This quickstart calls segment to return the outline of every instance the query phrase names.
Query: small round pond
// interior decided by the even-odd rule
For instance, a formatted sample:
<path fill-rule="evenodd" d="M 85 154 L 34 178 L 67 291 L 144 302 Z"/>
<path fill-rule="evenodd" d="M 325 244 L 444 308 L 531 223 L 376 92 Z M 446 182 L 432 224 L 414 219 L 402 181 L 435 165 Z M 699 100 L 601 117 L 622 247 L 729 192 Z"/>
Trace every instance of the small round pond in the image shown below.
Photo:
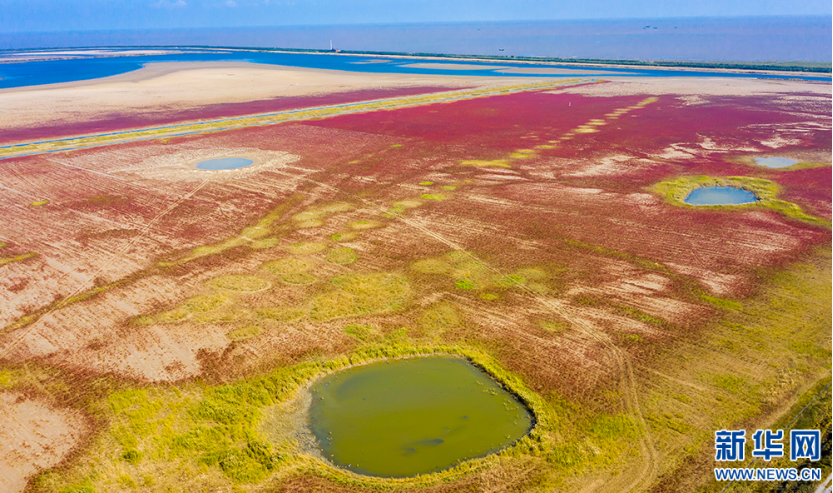
<path fill-rule="evenodd" d="M 242 168 L 253 164 L 253 160 L 244 158 L 237 158 L 229 157 L 227 158 L 221 158 L 205 160 L 198 163 L 197 162 L 196 169 L 207 170 L 226 170 Z"/>
<path fill-rule="evenodd" d="M 756 196 L 750 191 L 739 188 L 731 187 L 712 186 L 694 189 L 685 199 L 684 202 L 691 205 L 703 206 L 724 205 L 739 205 L 757 202 Z"/>
<path fill-rule="evenodd" d="M 533 425 L 533 418 L 526 406 L 487 375 L 468 362 L 456 357 L 425 357 L 386 361 L 344 370 L 321 379 L 311 387 L 310 428 L 317 439 L 323 455 L 336 465 L 360 474 L 384 477 L 407 477 L 444 470 L 463 460 L 483 456 L 508 446 L 528 433 Z"/>
<path fill-rule="evenodd" d="M 764 166 L 771 168 L 782 168 L 790 166 L 797 163 L 798 161 L 792 159 L 776 157 L 762 157 L 756 158 L 754 160 L 756 164 Z"/>

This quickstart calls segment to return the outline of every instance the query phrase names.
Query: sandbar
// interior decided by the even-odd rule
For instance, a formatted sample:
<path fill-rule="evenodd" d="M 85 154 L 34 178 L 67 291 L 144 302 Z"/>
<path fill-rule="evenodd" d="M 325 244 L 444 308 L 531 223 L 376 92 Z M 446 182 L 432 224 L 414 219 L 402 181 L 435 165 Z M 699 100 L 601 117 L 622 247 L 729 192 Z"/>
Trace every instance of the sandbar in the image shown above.
<path fill-rule="evenodd" d="M 300 97 L 370 89 L 388 89 L 425 86 L 439 86 L 451 88 L 498 85 L 529 82 L 528 78 L 485 77 L 442 75 L 366 73 L 289 67 L 241 62 L 157 62 L 138 70 L 105 78 L 46 85 L 4 89 L 0 90 L 0 130 L 89 121 L 113 114 L 139 115 L 163 111 L 167 112 L 194 109 L 212 105 L 267 100 L 280 97 Z"/>

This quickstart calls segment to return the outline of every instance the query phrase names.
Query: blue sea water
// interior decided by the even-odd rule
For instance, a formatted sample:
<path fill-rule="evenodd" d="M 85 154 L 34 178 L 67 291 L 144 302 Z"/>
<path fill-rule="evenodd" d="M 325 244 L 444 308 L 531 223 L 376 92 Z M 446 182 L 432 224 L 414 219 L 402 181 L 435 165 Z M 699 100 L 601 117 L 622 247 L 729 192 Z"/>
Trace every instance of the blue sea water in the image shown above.
<path fill-rule="evenodd" d="M 831 20 L 825 17 L 752 17 L 747 18 L 632 19 L 622 20 L 504 22 L 391 25 L 205 29 L 53 33 L 0 33 L 0 49 L 19 50 L 48 46 L 54 48 L 74 46 L 138 47 L 143 46 L 216 46 L 258 48 L 327 49 L 331 39 L 337 49 L 410 53 L 427 53 L 605 59 L 739 61 L 762 61 L 793 60 L 831 62 Z M 477 62 L 429 60 L 433 64 L 451 63 L 472 65 L 473 70 L 449 70 L 409 66 L 420 61 L 388 57 L 384 63 L 357 63 L 357 57 L 332 54 L 277 53 L 250 50 L 233 51 L 210 48 L 198 50 L 192 48 L 171 54 L 136 56 L 89 56 L 60 60 L 0 63 L 0 88 L 28 86 L 99 78 L 135 70 L 147 63 L 170 61 L 237 61 L 356 72 L 498 76 L 519 76 L 477 67 Z M 611 72 L 637 76 L 700 77 L 762 77 L 758 75 L 669 70 L 604 68 L 576 65 L 576 76 L 602 76 Z M 505 67 L 531 67 L 527 64 L 513 63 L 510 59 L 483 63 Z M 808 74 L 802 79 L 830 81 L 830 74 Z M 0 53 L 0 62 L 7 62 L 15 57 L 13 52 Z M 789 77 L 784 75 L 768 75 L 771 79 Z"/>
<path fill-rule="evenodd" d="M 739 205 L 757 202 L 756 196 L 751 191 L 733 187 L 723 187 L 713 186 L 711 187 L 704 187 L 693 190 L 684 201 L 686 204 L 701 206 L 726 205 Z"/>
<path fill-rule="evenodd" d="M 481 76 L 503 76 L 541 78 L 567 77 L 564 75 L 553 75 L 506 73 L 493 69 L 481 69 L 482 65 L 529 68 L 537 65 L 493 61 L 481 63 L 464 61 L 419 60 L 396 58 L 387 58 L 385 63 L 357 63 L 361 58 L 336 54 L 314 54 L 247 51 L 219 51 L 207 49 L 198 51 L 188 50 L 178 53 L 162 55 L 93 57 L 8 63 L 0 63 L 0 89 L 94 79 L 124 73 L 138 69 L 148 63 L 161 62 L 234 61 L 309 68 L 371 73 L 394 73 Z M 557 68 L 569 68 L 577 70 L 568 76 L 599 77 L 613 73 L 630 76 L 663 77 L 741 77 L 798 78 L 793 76 L 773 75 L 737 74 L 721 72 L 709 72 L 693 70 L 669 70 L 597 67 L 582 65 L 561 65 Z M 454 64 L 455 69 L 413 67 L 417 63 L 429 63 L 433 65 Z M 831 76 L 815 75 L 797 77 L 806 80 L 829 81 Z M 473 70 L 460 70 L 459 65 L 471 65 Z"/>

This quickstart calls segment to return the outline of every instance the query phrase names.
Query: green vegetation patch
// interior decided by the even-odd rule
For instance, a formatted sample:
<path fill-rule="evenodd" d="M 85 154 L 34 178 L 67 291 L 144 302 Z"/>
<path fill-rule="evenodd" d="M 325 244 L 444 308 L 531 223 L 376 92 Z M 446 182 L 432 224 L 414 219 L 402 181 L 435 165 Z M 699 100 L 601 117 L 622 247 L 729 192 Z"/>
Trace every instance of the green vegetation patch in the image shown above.
<path fill-rule="evenodd" d="M 331 240 L 335 242 L 343 242 L 350 241 L 356 238 L 357 234 L 353 232 L 346 232 L 342 233 L 336 233 L 331 236 Z"/>
<path fill-rule="evenodd" d="M 207 281 L 208 286 L 217 287 L 230 290 L 251 292 L 264 290 L 269 287 L 269 282 L 254 276 L 244 275 L 224 275 Z"/>
<path fill-rule="evenodd" d="M 249 339 L 255 337 L 264 331 L 258 326 L 250 325 L 248 326 L 242 327 L 231 331 L 227 334 L 230 339 L 235 340 L 244 340 Z"/>
<path fill-rule="evenodd" d="M 398 274 L 386 273 L 372 273 L 370 274 L 347 274 L 335 277 L 329 282 L 337 289 L 320 295 L 314 298 L 311 304 L 310 315 L 314 320 L 324 320 L 346 316 L 386 312 L 401 308 L 409 298 L 411 290 L 406 277 Z"/>
<path fill-rule="evenodd" d="M 464 166 L 485 167 L 490 167 L 511 168 L 511 166 L 506 159 L 499 159 L 495 160 L 463 160 L 459 163 Z"/>
<path fill-rule="evenodd" d="M 293 273 L 285 274 L 281 276 L 281 280 L 285 283 L 293 285 L 303 285 L 315 283 L 316 279 L 313 275 L 303 272 L 298 273 Z"/>
<path fill-rule="evenodd" d="M 368 325 L 355 324 L 351 324 L 344 327 L 344 333 L 356 339 L 361 342 L 371 342 L 377 338 L 376 332 L 372 326 Z"/>
<path fill-rule="evenodd" d="M 37 201 L 31 202 L 30 206 L 41 206 L 49 204 L 51 202 L 48 200 L 40 200 L 42 201 Z"/>
<path fill-rule="evenodd" d="M 444 195 L 438 194 L 423 194 L 419 197 L 429 200 L 444 200 L 446 197 Z"/>
<path fill-rule="evenodd" d="M 358 259 L 358 255 L 356 253 L 353 249 L 344 247 L 345 248 L 335 248 L 330 250 L 327 255 L 327 261 L 333 263 L 342 265 L 346 265 L 350 264 L 354 262 Z"/>
<path fill-rule="evenodd" d="M 264 265 L 264 269 L 277 274 L 296 274 L 308 272 L 315 267 L 315 263 L 311 260 L 293 257 L 289 257 L 270 262 Z"/>
<path fill-rule="evenodd" d="M 451 271 L 452 267 L 449 263 L 439 259 L 425 259 L 423 260 L 417 261 L 411 264 L 411 268 L 416 271 L 427 274 L 444 274 Z"/>
<path fill-rule="evenodd" d="M 0 370 L 0 388 L 8 388 L 12 386 L 13 380 L 12 373 L 7 370 Z"/>
<path fill-rule="evenodd" d="M 350 227 L 355 230 L 363 230 L 376 228 L 381 226 L 380 222 L 372 220 L 356 220 L 358 221 L 353 221 L 349 223 Z"/>
<path fill-rule="evenodd" d="M 799 206 L 793 203 L 777 199 L 780 190 L 778 185 L 774 182 L 764 179 L 748 177 L 725 177 L 696 176 L 692 177 L 683 177 L 658 183 L 652 189 L 663 196 L 667 202 L 680 207 L 689 207 L 719 209 L 757 208 L 767 208 L 778 212 L 788 217 L 814 224 L 830 227 L 830 222 L 804 213 Z M 753 193 L 757 199 L 756 203 L 737 205 L 696 206 L 684 203 L 687 197 L 694 189 L 714 186 L 731 187 L 743 189 Z"/>
<path fill-rule="evenodd" d="M 419 319 L 419 324 L 421 328 L 429 333 L 435 333 L 442 332 L 448 329 L 456 328 L 462 324 L 462 317 L 457 309 L 450 303 L 440 303 L 429 308 L 423 312 Z"/>
<path fill-rule="evenodd" d="M 419 185 L 426 186 L 430 186 L 434 184 L 434 182 L 432 181 L 423 181 L 419 182 Z"/>
<path fill-rule="evenodd" d="M 276 238 L 265 238 L 253 241 L 250 245 L 251 248 L 256 249 L 261 249 L 272 248 L 278 245 L 280 239 Z"/>
<path fill-rule="evenodd" d="M 38 254 L 34 252 L 27 252 L 27 253 L 11 257 L 0 258 L 0 266 L 11 263 L 21 261 L 38 256 Z"/>
<path fill-rule="evenodd" d="M 298 255 L 303 254 L 311 254 L 318 253 L 326 249 L 326 245 L 324 243 L 316 242 L 301 242 L 287 247 L 287 249 L 290 253 Z"/>

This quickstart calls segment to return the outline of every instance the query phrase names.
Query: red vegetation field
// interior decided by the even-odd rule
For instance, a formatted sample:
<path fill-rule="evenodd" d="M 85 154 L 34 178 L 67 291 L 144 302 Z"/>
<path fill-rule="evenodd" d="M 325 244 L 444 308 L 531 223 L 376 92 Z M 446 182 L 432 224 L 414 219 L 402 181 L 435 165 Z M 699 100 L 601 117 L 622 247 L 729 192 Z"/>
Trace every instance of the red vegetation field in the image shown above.
<path fill-rule="evenodd" d="M 768 208 L 703 209 L 676 207 L 651 190 L 656 183 L 682 176 L 745 176 L 771 180 L 781 187 L 781 197 L 817 217 L 831 219 L 830 166 L 783 171 L 742 164 L 742 157 L 772 155 L 830 159 L 830 104 L 807 103 L 796 109 L 764 97 L 714 97 L 695 103 L 673 96 L 590 97 L 555 92 L 526 93 L 239 130 L 0 161 L 0 238 L 10 253 L 35 252 L 37 256 L 0 265 L 1 361 L 15 365 L 30 361 L 95 375 L 108 373 L 138 381 L 178 380 L 204 374 L 225 378 L 316 356 L 342 355 L 358 344 L 342 330 L 347 323 L 368 323 L 387 335 L 404 326 L 412 337 L 483 346 L 539 394 L 594 400 L 618 370 L 599 333 L 622 345 L 636 358 L 648 361 L 672 341 L 693 337 L 708 326 L 717 309 L 707 299 L 739 299 L 755 293 L 763 275 L 830 241 L 830 228 L 795 220 Z M 352 265 L 329 264 L 324 253 L 307 253 L 320 280 L 347 273 L 388 272 L 407 277 L 411 292 L 399 309 L 344 318 L 275 322 L 254 339 L 232 342 L 231 330 L 245 325 L 231 316 L 209 322 L 136 324 L 137 317 L 158 314 L 208 290 L 206 282 L 223 274 L 263 275 L 262 264 L 289 255 L 294 245 L 318 242 L 329 248 L 348 246 L 359 259 Z M 434 87 L 231 105 L 134 121 L 113 118 L 79 125 L 71 133 L 86 132 L 442 90 Z M 239 172 L 188 171 L 193 156 L 208 153 L 287 153 L 295 158 Z M 273 281 L 268 290 L 242 296 L 233 309 L 298 306 L 331 285 L 279 286 Z M 446 274 L 416 273 L 413 262 L 441 258 L 456 249 L 472 254 Z M 435 334 L 424 320 L 426 309 L 449 302 L 460 318 Z M 3 141 L 59 136 L 67 129 L 46 127 L 1 133 Z M 353 207 L 305 224 L 296 215 L 336 201 Z M 493 280 L 524 271 L 523 291 Z M 460 284 L 470 278 L 490 288 Z M 347 241 L 336 239 L 346 232 L 357 236 Z M 625 344 L 632 339 L 646 342 L 638 347 Z M 265 236 L 274 243 L 255 246 Z"/>

